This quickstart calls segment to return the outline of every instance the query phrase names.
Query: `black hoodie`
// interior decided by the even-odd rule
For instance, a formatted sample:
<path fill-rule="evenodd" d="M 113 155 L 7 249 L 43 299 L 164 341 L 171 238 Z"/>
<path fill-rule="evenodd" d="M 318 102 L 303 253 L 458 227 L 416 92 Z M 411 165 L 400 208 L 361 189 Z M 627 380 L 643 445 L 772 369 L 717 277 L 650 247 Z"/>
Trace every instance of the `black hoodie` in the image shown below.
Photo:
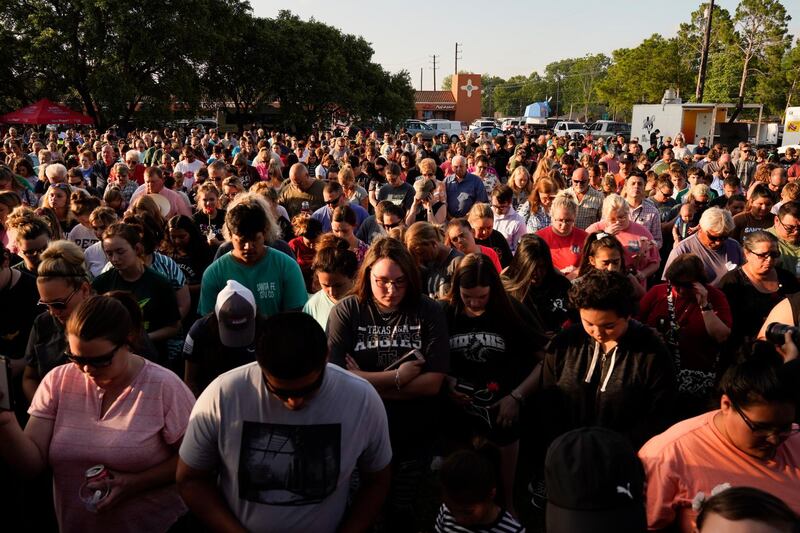
<path fill-rule="evenodd" d="M 604 357 L 596 350 L 597 344 L 578 324 L 558 333 L 547 346 L 542 375 L 541 412 L 548 441 L 571 429 L 586 426 L 602 426 L 625 434 L 637 448 L 653 436 L 667 428 L 672 421 L 670 414 L 676 388 L 675 373 L 672 360 L 665 346 L 652 329 L 634 320 L 630 320 L 628 329 L 619 340 L 617 348 Z M 590 370 L 596 354 L 594 369 Z"/>

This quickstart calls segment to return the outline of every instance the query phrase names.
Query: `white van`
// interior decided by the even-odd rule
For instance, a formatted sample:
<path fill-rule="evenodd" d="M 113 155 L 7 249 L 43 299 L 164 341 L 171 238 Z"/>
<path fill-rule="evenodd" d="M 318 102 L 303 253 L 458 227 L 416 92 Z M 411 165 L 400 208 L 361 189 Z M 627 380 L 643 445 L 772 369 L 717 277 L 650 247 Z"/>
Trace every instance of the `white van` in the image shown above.
<path fill-rule="evenodd" d="M 442 133 L 448 134 L 451 142 L 458 142 L 460 136 L 463 131 L 463 127 L 461 122 L 442 119 L 431 119 L 426 121 L 426 123 L 436 130 L 438 135 Z"/>

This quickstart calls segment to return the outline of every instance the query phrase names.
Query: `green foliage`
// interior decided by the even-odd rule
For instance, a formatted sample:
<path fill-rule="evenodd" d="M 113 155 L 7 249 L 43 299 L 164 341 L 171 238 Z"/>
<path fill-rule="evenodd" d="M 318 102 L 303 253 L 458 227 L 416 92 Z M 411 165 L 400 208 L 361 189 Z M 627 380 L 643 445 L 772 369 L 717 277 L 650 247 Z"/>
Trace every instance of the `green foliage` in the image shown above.
<path fill-rule="evenodd" d="M 84 108 L 100 127 L 117 122 L 151 123 L 170 118 L 178 108 L 184 113 L 196 113 L 201 101 L 213 108 L 226 106 L 243 115 L 278 100 L 282 124 L 303 131 L 334 116 L 398 122 L 412 114 L 414 95 L 407 72 L 391 75 L 372 61 L 372 47 L 363 39 L 314 20 L 304 21 L 284 10 L 274 19 L 255 18 L 245 0 L 140 0 L 132 4 L 99 0 L 73 0 L 65 3 L 52 0 L 0 0 L 0 43 L 6 52 L 0 62 L 0 74 L 5 78 L 25 81 L 0 87 L 0 107 L 10 109 L 44 96 Z"/>
<path fill-rule="evenodd" d="M 685 98 L 694 92 L 694 74 L 686 61 L 681 61 L 683 51 L 678 38 L 666 39 L 658 34 L 654 34 L 635 48 L 614 50 L 613 55 L 613 63 L 608 69 L 606 77 L 597 84 L 598 96 L 608 102 L 609 110 L 620 116 L 629 117 L 634 104 L 660 102 L 666 88 L 673 87 Z"/>

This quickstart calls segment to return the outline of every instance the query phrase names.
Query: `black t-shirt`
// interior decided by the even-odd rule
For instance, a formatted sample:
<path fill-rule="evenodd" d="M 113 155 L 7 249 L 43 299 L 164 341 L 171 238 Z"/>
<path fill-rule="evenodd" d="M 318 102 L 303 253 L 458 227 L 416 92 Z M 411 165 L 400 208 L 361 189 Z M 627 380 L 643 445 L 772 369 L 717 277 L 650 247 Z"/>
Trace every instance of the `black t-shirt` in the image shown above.
<path fill-rule="evenodd" d="M 493 249 L 497 253 L 501 266 L 504 268 L 511 264 L 513 256 L 507 240 L 498 230 L 493 230 L 487 239 L 475 239 L 476 243 Z"/>
<path fill-rule="evenodd" d="M 207 235 L 210 229 L 216 235 L 220 235 L 225 222 L 226 211 L 222 209 L 218 209 L 215 216 L 211 219 L 207 213 L 199 212 L 194 213 L 193 218 L 194 222 L 199 228 L 201 233 L 205 236 Z"/>
<path fill-rule="evenodd" d="M 434 299 L 439 299 L 444 297 L 449 291 L 452 278 L 464 254 L 452 247 L 445 258 L 432 262 L 421 265 L 420 272 L 423 293 Z"/>
<path fill-rule="evenodd" d="M 547 332 L 557 332 L 561 330 L 565 322 L 574 316 L 569 307 L 568 291 L 571 287 L 571 282 L 561 275 L 554 274 L 549 276 L 538 287 L 530 286 L 524 302 L 530 311 L 540 319 Z"/>
<path fill-rule="evenodd" d="M 138 303 L 143 313 L 143 325 L 145 332 L 149 333 L 165 327 L 174 325 L 180 321 L 180 314 L 174 289 L 168 280 L 162 275 L 147 267 L 142 275 L 138 280 L 131 282 L 124 280 L 116 269 L 112 269 L 99 275 L 92 284 L 93 288 L 99 295 L 112 290 L 130 291 Z M 154 343 L 162 357 L 167 355 L 166 342 Z"/>
<path fill-rule="evenodd" d="M 232 369 L 252 362 L 256 360 L 255 344 L 258 334 L 255 335 L 254 343 L 246 347 L 236 348 L 225 346 L 221 341 L 219 335 L 219 325 L 216 315 L 212 312 L 196 320 L 189 330 L 185 340 L 183 351 L 183 359 L 198 364 L 196 382 L 201 391 L 218 376 Z M 257 332 L 263 323 L 263 318 L 257 316 Z"/>
<path fill-rule="evenodd" d="M 417 206 L 417 211 L 415 217 L 415 222 L 428 222 L 428 217 L 427 210 L 421 204 Z M 446 206 L 444 202 L 437 202 L 432 205 L 432 211 L 435 215 L 439 210 L 442 206 Z"/>
<path fill-rule="evenodd" d="M 443 309 L 431 299 L 423 295 L 415 309 L 399 310 L 389 314 L 381 313 L 372 301 L 360 304 L 356 296 L 349 296 L 340 301 L 330 313 L 327 330 L 331 362 L 345 368 L 345 356 L 350 355 L 362 370 L 368 372 L 380 372 L 414 348 L 419 349 L 426 360 L 421 372 L 447 373 L 449 369 L 449 340 L 445 315 Z M 403 401 L 385 400 L 393 451 L 396 457 L 415 456 L 433 439 L 438 402 L 436 397 L 421 397 Z"/>
<path fill-rule="evenodd" d="M 0 354 L 13 359 L 21 359 L 24 354 L 34 319 L 41 311 L 38 307 L 39 294 L 34 277 L 20 270 L 19 279 L 12 287 L 7 286 L 0 290 L 0 332 Z"/>

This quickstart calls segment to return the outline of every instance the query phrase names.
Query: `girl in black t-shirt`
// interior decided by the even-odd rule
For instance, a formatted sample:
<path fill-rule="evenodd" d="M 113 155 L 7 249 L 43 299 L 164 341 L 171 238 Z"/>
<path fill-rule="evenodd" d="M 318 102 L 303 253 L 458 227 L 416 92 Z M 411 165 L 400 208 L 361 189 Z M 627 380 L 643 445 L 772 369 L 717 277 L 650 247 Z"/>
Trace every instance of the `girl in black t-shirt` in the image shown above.
<path fill-rule="evenodd" d="M 533 371 L 541 357 L 546 339 L 537 321 L 523 305 L 507 295 L 497 271 L 489 257 L 483 254 L 468 254 L 461 262 L 453 278 L 446 308 L 450 349 L 450 370 L 445 380 L 448 410 L 443 418 L 446 437 L 465 447 L 477 436 L 485 437 L 500 448 L 502 492 L 506 508 L 513 509 L 512 491 L 518 453 L 519 427 L 518 422 L 519 410 L 526 397 L 532 394 L 539 373 Z"/>
<path fill-rule="evenodd" d="M 199 187 L 196 194 L 197 206 L 198 211 L 193 216 L 194 221 L 199 228 L 201 234 L 205 235 L 208 243 L 214 250 L 225 240 L 221 235 L 226 213 L 224 209 L 219 208 L 219 200 L 220 192 L 212 182 L 206 182 Z"/>
<path fill-rule="evenodd" d="M 176 262 L 185 276 L 191 299 L 191 307 L 184 320 L 184 330 L 188 330 L 195 320 L 202 278 L 204 272 L 213 259 L 213 252 L 197 226 L 192 219 L 184 215 L 175 215 L 167 223 L 165 254 Z"/>

